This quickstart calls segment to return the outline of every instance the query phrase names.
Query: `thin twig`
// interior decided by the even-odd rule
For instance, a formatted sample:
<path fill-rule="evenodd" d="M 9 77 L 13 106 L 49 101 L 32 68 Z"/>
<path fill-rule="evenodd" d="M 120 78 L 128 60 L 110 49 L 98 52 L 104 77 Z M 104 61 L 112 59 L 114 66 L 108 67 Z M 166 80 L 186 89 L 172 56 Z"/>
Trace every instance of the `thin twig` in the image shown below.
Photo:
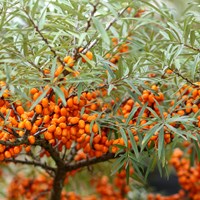
<path fill-rule="evenodd" d="M 184 46 L 195 51 L 196 51 L 200 52 L 200 48 L 196 48 L 191 46 L 187 44 L 183 44 Z"/>
<path fill-rule="evenodd" d="M 55 168 L 49 166 L 45 163 L 35 162 L 37 161 L 22 160 L 17 159 L 13 158 L 11 159 L 5 159 L 4 162 L 11 162 L 17 164 L 23 164 L 37 166 L 43 168 L 43 169 L 55 172 Z"/>

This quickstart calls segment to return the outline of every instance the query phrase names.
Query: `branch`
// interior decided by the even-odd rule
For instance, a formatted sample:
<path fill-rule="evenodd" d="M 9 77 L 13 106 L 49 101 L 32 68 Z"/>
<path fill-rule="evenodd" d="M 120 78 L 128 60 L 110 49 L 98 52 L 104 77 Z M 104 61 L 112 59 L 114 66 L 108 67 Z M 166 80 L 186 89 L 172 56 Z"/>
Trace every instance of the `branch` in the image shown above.
<path fill-rule="evenodd" d="M 184 46 L 195 51 L 196 51 L 200 52 L 200 48 L 196 48 L 191 46 L 187 44 L 183 44 Z"/>
<path fill-rule="evenodd" d="M 87 52 L 89 50 L 95 45 L 99 42 L 99 38 L 101 37 L 100 33 L 96 38 L 96 39 L 90 42 L 88 42 L 90 43 L 86 45 L 83 49 L 81 53 L 83 53 L 83 54 Z M 119 17 L 126 11 L 129 6 L 128 6 L 122 10 L 118 13 L 118 16 L 117 18 L 115 18 L 109 23 L 105 29 L 105 31 L 108 31 L 111 27 L 118 19 L 118 18 Z"/>
<path fill-rule="evenodd" d="M 56 150 L 56 149 L 51 146 L 52 145 L 47 142 L 49 141 L 43 140 L 39 141 L 38 141 L 37 145 L 41 146 L 42 147 L 47 151 L 48 151 L 48 152 L 51 156 L 54 161 L 55 161 L 56 165 L 63 165 L 63 161 L 61 157 L 60 156 L 59 152 L 57 151 Z"/>
<path fill-rule="evenodd" d="M 94 6 L 92 3 L 93 9 L 87 22 L 86 28 L 85 28 L 84 32 L 87 32 L 91 26 L 91 24 L 92 18 L 97 10 L 97 7 L 99 3 L 98 1 Z M 78 47 L 75 49 L 74 58 L 78 58 L 78 53 L 81 53 L 82 51 L 79 52 L 79 47 Z"/>
<path fill-rule="evenodd" d="M 86 160 L 82 160 L 76 163 L 71 164 L 67 164 L 65 165 L 66 169 L 66 173 L 67 172 L 78 169 L 83 167 L 92 165 L 98 163 L 108 161 L 108 160 L 116 158 L 120 156 L 120 154 L 117 156 L 116 157 L 114 153 L 107 153 L 102 156 L 97 158 L 97 157 Z"/>
<path fill-rule="evenodd" d="M 56 56 L 57 58 L 57 59 L 64 67 L 65 65 L 65 64 L 57 53 L 50 44 L 48 40 L 47 40 L 39 29 L 39 28 L 35 23 L 29 14 L 25 9 L 24 11 L 28 17 L 33 26 L 36 31 L 40 36 L 45 43 L 53 54 L 55 58 Z M 67 74 L 71 73 L 65 69 L 67 72 Z"/>
<path fill-rule="evenodd" d="M 34 161 L 25 160 L 21 160 L 13 158 L 11 159 L 6 159 L 2 162 L 11 162 L 17 164 L 22 164 L 31 165 L 43 168 L 43 169 L 55 172 L 56 169 L 47 165 L 46 163 L 42 163 Z"/>
<path fill-rule="evenodd" d="M 180 77 L 187 82 L 196 87 L 199 87 L 199 85 L 194 84 L 194 83 L 184 76 L 177 71 L 170 68 L 169 69 L 173 71 L 173 73 Z"/>

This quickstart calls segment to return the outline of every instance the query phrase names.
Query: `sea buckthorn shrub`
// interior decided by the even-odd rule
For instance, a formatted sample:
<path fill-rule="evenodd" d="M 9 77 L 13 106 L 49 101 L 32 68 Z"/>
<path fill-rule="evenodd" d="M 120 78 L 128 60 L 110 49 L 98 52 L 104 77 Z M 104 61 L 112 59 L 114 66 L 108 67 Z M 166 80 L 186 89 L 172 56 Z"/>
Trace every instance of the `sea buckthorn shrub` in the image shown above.
<path fill-rule="evenodd" d="M 0 20 L 1 39 L 0 60 L 0 162 L 9 167 L 26 165 L 27 169 L 37 171 L 38 176 L 29 176 L 21 170 L 9 183 L 6 198 L 11 199 L 45 199 L 56 200 L 83 199 L 87 200 L 98 199 L 127 199 L 135 180 L 144 183 L 148 175 L 157 166 L 166 169 L 169 162 L 174 166 L 178 173 L 180 184 L 184 191 L 169 198 L 176 198 L 184 196 L 186 191 L 190 198 L 199 199 L 198 186 L 193 185 L 198 178 L 199 168 L 192 165 L 184 155 L 173 162 L 174 154 L 170 160 L 171 151 L 185 142 L 189 143 L 192 147 L 191 159 L 198 163 L 199 156 L 200 100 L 199 63 L 199 21 L 192 3 L 179 19 L 165 6 L 142 1 L 79 1 L 71 0 L 67 1 L 39 0 L 17 0 L 13 2 L 0 2 L 1 13 Z M 91 179 L 92 191 L 84 194 L 73 188 L 73 178 L 77 176 L 82 172 L 91 174 L 98 163 L 105 163 L 112 166 L 103 170 L 101 174 Z M 195 173 L 190 179 L 186 178 L 191 171 Z M 109 177 L 110 171 L 114 177 Z M 162 198 L 157 194 L 156 199 Z M 151 194 L 147 198 L 154 198 Z M 180 170 L 187 168 L 184 172 Z"/>

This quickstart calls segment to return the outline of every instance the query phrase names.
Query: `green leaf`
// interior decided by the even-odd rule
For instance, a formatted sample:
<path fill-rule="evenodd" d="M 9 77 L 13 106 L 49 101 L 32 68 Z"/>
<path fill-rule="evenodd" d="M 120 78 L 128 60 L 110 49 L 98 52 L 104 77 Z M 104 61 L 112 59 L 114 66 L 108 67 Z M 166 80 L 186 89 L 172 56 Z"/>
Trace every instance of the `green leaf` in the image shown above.
<path fill-rule="evenodd" d="M 200 160 L 200 152 L 199 143 L 197 141 L 193 141 L 193 142 L 195 146 L 194 147 L 196 151 L 198 159 L 199 162 Z"/>
<path fill-rule="evenodd" d="M 138 159 L 140 155 L 139 154 L 138 147 L 133 135 L 133 134 L 130 129 L 127 129 L 131 144 L 133 150 L 137 159 Z"/>
<path fill-rule="evenodd" d="M 188 134 L 184 131 L 178 130 L 180 129 L 175 128 L 172 126 L 168 124 L 165 125 L 172 131 L 183 138 L 185 140 L 187 140 L 186 136 L 184 135 Z"/>
<path fill-rule="evenodd" d="M 34 2 L 34 5 L 31 10 L 31 15 L 34 19 L 34 15 L 37 14 L 35 13 L 39 11 L 37 10 L 41 8 L 38 7 L 38 5 L 40 1 L 41 0 L 36 0 L 36 2 Z"/>
<path fill-rule="evenodd" d="M 126 133 L 123 128 L 120 127 L 120 132 L 123 139 L 125 143 L 126 148 L 128 145 L 128 139 Z"/>
<path fill-rule="evenodd" d="M 164 150 L 165 152 L 164 139 L 164 131 L 163 126 L 159 132 L 158 139 L 158 157 L 160 160 L 162 155 L 162 159 L 164 155 L 165 157 Z"/>
<path fill-rule="evenodd" d="M 193 29 L 190 34 L 190 43 L 193 47 L 194 46 L 195 40 L 196 39 L 195 32 Z"/>
<path fill-rule="evenodd" d="M 47 9 L 47 8 L 46 6 L 43 10 L 39 20 L 38 26 L 39 30 L 42 30 L 44 26 L 46 17 Z"/>
<path fill-rule="evenodd" d="M 92 19 L 94 24 L 97 29 L 97 30 L 100 34 L 102 39 L 106 44 L 110 46 L 110 40 L 108 36 L 107 32 L 104 28 L 102 24 L 102 22 L 100 22 L 97 18 L 93 17 Z"/>
<path fill-rule="evenodd" d="M 156 124 L 153 128 L 148 131 L 142 141 L 142 145 L 141 152 L 143 151 L 150 139 L 154 134 L 155 133 L 159 131 L 163 126 L 162 124 Z"/>
<path fill-rule="evenodd" d="M 65 96 L 62 90 L 57 86 L 53 86 L 52 88 L 56 94 L 62 101 L 63 105 L 66 106 L 67 105 Z"/>
<path fill-rule="evenodd" d="M 129 183 L 130 171 L 130 167 L 128 162 L 127 164 L 126 169 L 126 181 L 128 185 Z"/>
<path fill-rule="evenodd" d="M 128 118 L 126 119 L 125 126 L 127 126 L 130 121 L 131 120 L 138 109 L 140 107 L 132 107 L 132 109 L 130 113 L 129 114 Z"/>
<path fill-rule="evenodd" d="M 137 122 L 136 125 L 138 126 L 140 123 L 141 118 L 144 112 L 147 107 L 148 103 L 147 102 L 143 105 L 141 106 L 143 106 L 137 118 Z"/>
<path fill-rule="evenodd" d="M 115 160 L 115 161 L 112 166 L 112 169 L 115 169 L 113 170 L 112 171 L 111 176 L 115 174 L 116 174 L 116 172 L 120 170 L 124 165 L 126 161 L 126 157 L 127 156 L 123 155 L 121 156 Z"/>

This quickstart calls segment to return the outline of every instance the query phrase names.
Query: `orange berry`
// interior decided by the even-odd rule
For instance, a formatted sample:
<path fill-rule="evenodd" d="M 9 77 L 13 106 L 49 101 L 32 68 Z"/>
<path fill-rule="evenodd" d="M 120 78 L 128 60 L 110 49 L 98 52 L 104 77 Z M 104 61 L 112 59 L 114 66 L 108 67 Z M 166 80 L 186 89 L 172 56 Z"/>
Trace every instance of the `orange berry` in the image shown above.
<path fill-rule="evenodd" d="M 59 123 L 57 124 L 64 123 L 66 122 L 66 117 L 65 116 L 60 116 L 62 117 L 59 117 L 57 122 Z"/>
<path fill-rule="evenodd" d="M 182 110 L 179 110 L 177 113 L 178 115 L 182 116 L 186 113 Z"/>
<path fill-rule="evenodd" d="M 147 93 L 143 93 L 142 95 L 142 99 L 145 101 L 147 101 L 149 96 L 149 94 Z"/>
<path fill-rule="evenodd" d="M 28 138 L 29 143 L 33 145 L 35 142 L 35 136 L 32 135 L 31 134 Z"/>
<path fill-rule="evenodd" d="M 35 111 L 37 114 L 42 114 L 42 105 L 38 104 L 37 106 L 36 104 Z"/>
<path fill-rule="evenodd" d="M 30 94 L 34 95 L 34 94 L 38 92 L 38 90 L 39 89 L 33 88 L 30 90 Z"/>
<path fill-rule="evenodd" d="M 41 103 L 43 107 L 43 108 L 47 108 L 48 106 L 49 101 L 48 98 L 43 98 L 41 102 Z"/>
<path fill-rule="evenodd" d="M 187 103 L 186 106 L 185 111 L 186 109 L 186 113 L 190 113 L 192 109 L 192 104 L 191 103 Z"/>
<path fill-rule="evenodd" d="M 14 154 L 19 154 L 21 150 L 21 147 L 20 146 L 16 146 L 13 148 Z"/>
<path fill-rule="evenodd" d="M 170 69 L 167 69 L 166 72 L 168 74 L 172 74 L 174 72 Z"/>
<path fill-rule="evenodd" d="M 85 131 L 86 133 L 90 133 L 90 124 L 85 124 Z"/>
<path fill-rule="evenodd" d="M 54 74 L 55 77 L 58 77 L 62 72 L 64 68 L 62 67 L 64 66 L 59 66 L 56 70 Z"/>
<path fill-rule="evenodd" d="M 55 135 L 59 136 L 62 135 L 62 129 L 60 127 L 56 127 L 55 134 Z"/>
<path fill-rule="evenodd" d="M 86 57 L 90 60 L 94 59 L 93 58 L 93 53 L 90 51 L 89 50 L 86 54 Z"/>
<path fill-rule="evenodd" d="M 45 133 L 44 131 L 44 137 L 46 140 L 50 140 L 53 139 L 53 134 L 50 132 L 46 131 Z"/>
<path fill-rule="evenodd" d="M 21 106 L 17 106 L 16 110 L 20 115 L 24 113 L 24 108 Z"/>
<path fill-rule="evenodd" d="M 54 124 L 48 127 L 48 132 L 52 133 L 56 130 L 56 126 Z"/>
<path fill-rule="evenodd" d="M 85 121 L 83 120 L 79 120 L 78 125 L 80 129 L 84 129 L 85 127 Z"/>
<path fill-rule="evenodd" d="M 72 68 L 74 65 L 75 60 L 71 57 L 70 56 L 67 62 L 68 66 Z"/>
<path fill-rule="evenodd" d="M 94 123 L 92 129 L 93 132 L 96 133 L 100 130 L 99 129 L 98 124 Z"/>
<path fill-rule="evenodd" d="M 32 123 L 28 120 L 26 120 L 25 123 L 25 128 L 30 131 L 32 128 Z"/>
<path fill-rule="evenodd" d="M 60 113 L 60 107 L 57 105 L 55 105 L 54 110 L 55 113 L 58 114 Z"/>
<path fill-rule="evenodd" d="M 40 118 L 35 121 L 35 125 L 39 126 L 38 127 L 42 124 L 43 120 L 44 119 Z"/>
<path fill-rule="evenodd" d="M 67 101 L 67 106 L 71 108 L 72 106 L 73 108 L 73 99 L 71 98 L 70 97 Z"/>
<path fill-rule="evenodd" d="M 68 112 L 66 108 L 62 107 L 60 110 L 61 117 L 62 116 L 68 116 Z"/>
<path fill-rule="evenodd" d="M 198 112 L 199 109 L 197 105 L 195 103 L 192 107 L 192 111 L 195 113 Z"/>
<path fill-rule="evenodd" d="M 69 58 L 72 58 L 70 56 L 66 56 L 63 61 L 66 63 L 68 63 Z"/>
<path fill-rule="evenodd" d="M 67 126 L 67 124 L 62 122 L 60 124 L 59 122 L 59 126 L 61 129 L 65 129 Z"/>
<path fill-rule="evenodd" d="M 79 117 L 73 117 L 70 119 L 70 123 L 73 124 L 77 124 L 79 121 Z"/>
<path fill-rule="evenodd" d="M 43 118 L 43 123 L 45 123 L 45 124 L 50 122 L 50 116 L 49 115 L 45 115 Z"/>
<path fill-rule="evenodd" d="M 31 151 L 31 145 L 30 147 L 29 145 L 25 147 L 25 150 L 27 153 Z"/>
<path fill-rule="evenodd" d="M 5 158 L 11 158 L 12 156 L 10 152 L 10 151 L 7 150 L 7 152 L 6 150 L 4 154 Z"/>
<path fill-rule="evenodd" d="M 24 121 L 20 121 L 18 124 L 18 128 L 23 129 L 25 126 L 25 122 Z"/>

